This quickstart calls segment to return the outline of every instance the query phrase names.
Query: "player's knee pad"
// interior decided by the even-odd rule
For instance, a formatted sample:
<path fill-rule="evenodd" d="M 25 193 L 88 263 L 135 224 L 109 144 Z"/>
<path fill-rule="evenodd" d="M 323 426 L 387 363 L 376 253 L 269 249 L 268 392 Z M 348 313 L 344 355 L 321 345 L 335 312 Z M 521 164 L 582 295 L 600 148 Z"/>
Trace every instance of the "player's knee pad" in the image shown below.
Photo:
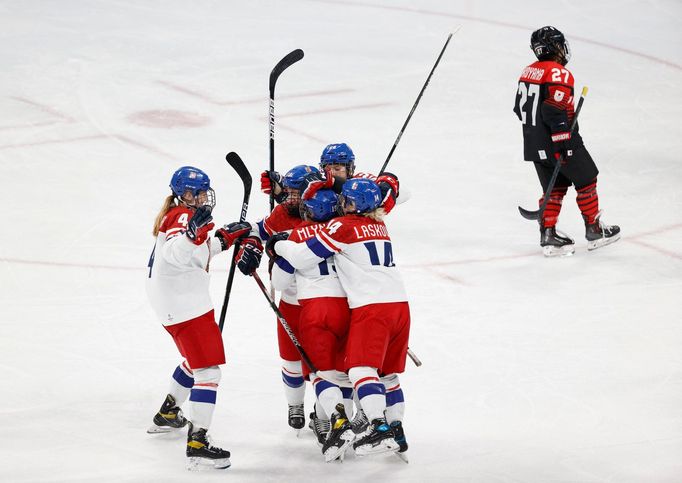
<path fill-rule="evenodd" d="M 345 373 L 334 370 L 327 370 L 323 371 L 319 371 L 315 374 L 323 379 L 341 387 L 352 388 L 353 385 L 349 378 Z"/>
<path fill-rule="evenodd" d="M 378 382 L 379 378 L 378 373 L 376 368 L 371 367 L 367 366 L 352 367 L 348 372 L 349 377 L 353 384 L 356 385 L 360 382 L 363 382 L 364 379 L 372 379 Z"/>
<path fill-rule="evenodd" d="M 302 373 L 302 365 L 301 361 L 290 361 L 282 359 L 282 369 L 286 371 L 286 372 L 290 374 L 301 375 Z"/>
<path fill-rule="evenodd" d="M 389 374 L 381 377 L 380 379 L 387 389 L 387 390 L 392 387 L 399 386 L 400 383 L 398 374 L 394 373 L 393 374 Z"/>
<path fill-rule="evenodd" d="M 219 366 L 212 366 L 208 367 L 194 370 L 194 381 L 195 385 L 200 384 L 213 384 L 217 386 L 221 379 L 221 370 Z"/>

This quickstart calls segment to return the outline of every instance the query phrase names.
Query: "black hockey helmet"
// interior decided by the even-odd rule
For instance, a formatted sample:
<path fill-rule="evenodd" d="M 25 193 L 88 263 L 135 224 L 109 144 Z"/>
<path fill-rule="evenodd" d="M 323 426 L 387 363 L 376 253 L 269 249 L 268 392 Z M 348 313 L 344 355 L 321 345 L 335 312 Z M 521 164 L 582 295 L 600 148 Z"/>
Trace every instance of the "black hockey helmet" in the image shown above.
<path fill-rule="evenodd" d="M 556 60 L 563 65 L 567 64 L 571 57 L 571 53 L 569 45 L 564 36 L 559 30 L 551 26 L 546 26 L 537 30 L 532 33 L 530 46 L 538 60 Z"/>

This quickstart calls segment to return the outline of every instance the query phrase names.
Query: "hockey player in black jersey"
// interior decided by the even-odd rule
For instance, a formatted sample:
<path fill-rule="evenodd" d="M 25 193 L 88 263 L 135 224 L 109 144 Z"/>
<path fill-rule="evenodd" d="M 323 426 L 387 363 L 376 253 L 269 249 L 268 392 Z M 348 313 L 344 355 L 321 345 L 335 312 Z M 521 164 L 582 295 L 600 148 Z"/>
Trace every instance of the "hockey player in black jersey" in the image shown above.
<path fill-rule="evenodd" d="M 577 125 L 572 133 L 569 127 L 574 116 L 574 80 L 572 74 L 565 67 L 570 59 L 570 48 L 562 33 L 554 27 L 547 26 L 534 31 L 531 37 L 531 47 L 538 60 L 524 69 L 518 83 L 514 111 L 521 122 L 524 140 L 524 160 L 533 162 L 543 190 L 543 196 L 539 201 L 541 206 L 556 162 L 562 162 L 559 174 L 540 222 L 541 244 L 545 256 L 570 255 L 574 252 L 574 240 L 556 231 L 556 226 L 563 199 L 569 187 L 574 186 L 577 193 L 576 200 L 584 220 L 589 251 L 617 241 L 620 237 L 620 227 L 605 225 L 600 219 L 599 201 L 597 191 L 597 176 L 599 171 L 584 145 Z"/>

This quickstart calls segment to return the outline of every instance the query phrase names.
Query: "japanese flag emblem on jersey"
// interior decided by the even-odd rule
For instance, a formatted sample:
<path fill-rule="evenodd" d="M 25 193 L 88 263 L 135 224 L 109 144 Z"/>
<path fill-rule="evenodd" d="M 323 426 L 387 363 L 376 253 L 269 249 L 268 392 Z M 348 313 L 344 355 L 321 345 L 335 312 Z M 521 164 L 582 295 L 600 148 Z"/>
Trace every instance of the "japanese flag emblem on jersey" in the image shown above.
<path fill-rule="evenodd" d="M 554 99 L 556 102 L 560 102 L 563 100 L 564 96 L 564 92 L 560 90 L 557 89 L 554 93 Z"/>

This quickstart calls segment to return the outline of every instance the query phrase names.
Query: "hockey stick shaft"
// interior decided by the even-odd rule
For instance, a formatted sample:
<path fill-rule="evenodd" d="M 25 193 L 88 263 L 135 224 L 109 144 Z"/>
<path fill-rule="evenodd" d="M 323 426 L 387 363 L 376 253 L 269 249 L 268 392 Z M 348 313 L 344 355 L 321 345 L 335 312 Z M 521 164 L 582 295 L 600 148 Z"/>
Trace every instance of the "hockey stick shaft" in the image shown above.
<path fill-rule="evenodd" d="M 311 372 L 317 372 L 317 369 L 304 350 L 288 323 L 270 295 L 257 272 L 253 271 L 252 275 L 264 296 L 266 297 L 270 306 L 275 313 L 279 322 L 286 332 L 299 353 L 303 361 L 307 365 Z"/>
<path fill-rule="evenodd" d="M 274 118 L 275 106 L 274 102 L 275 94 L 275 88 L 278 78 L 288 67 L 301 60 L 304 56 L 304 52 L 300 49 L 296 49 L 288 54 L 279 61 L 270 73 L 269 82 L 269 167 L 270 172 L 275 170 L 274 149 L 274 138 L 275 116 Z M 270 211 L 272 212 L 274 208 L 274 192 L 270 192 Z"/>
<path fill-rule="evenodd" d="M 440 61 L 452 37 L 460 29 L 458 28 L 454 33 L 450 33 L 438 57 L 425 82 L 411 110 L 398 134 L 398 135 L 379 173 L 380 176 L 385 170 L 402 136 L 426 89 L 434 72 Z"/>
<path fill-rule="evenodd" d="M 421 360 L 415 354 L 408 346 L 407 353 L 410 358 L 414 363 L 417 367 L 420 367 L 422 364 Z"/>
<path fill-rule="evenodd" d="M 535 211 L 526 210 L 520 206 L 518 208 L 521 215 L 525 218 L 531 220 L 539 221 L 541 220 L 547 205 L 552 191 L 561 168 L 563 160 L 563 154 L 560 154 L 559 158 L 556 162 L 552 175 L 543 196 L 543 201 L 539 209 Z M 582 108 L 583 103 L 588 91 L 588 87 L 583 87 L 577 106 L 571 126 L 569 131 L 572 133 L 577 125 L 578 116 Z"/>
<path fill-rule="evenodd" d="M 246 219 L 249 202 L 252 180 L 250 173 L 239 156 L 235 152 L 231 152 L 226 155 L 226 159 L 228 163 L 237 173 L 242 181 L 244 190 L 243 201 L 240 214 L 240 222 L 244 222 Z M 219 329 L 222 332 L 224 326 L 227 308 L 230 296 L 235 273 L 236 263 L 235 257 L 233 255 L 230 267 L 225 294 L 219 320 Z M 238 252 L 240 245 L 239 239 L 234 245 L 234 253 Z"/>

